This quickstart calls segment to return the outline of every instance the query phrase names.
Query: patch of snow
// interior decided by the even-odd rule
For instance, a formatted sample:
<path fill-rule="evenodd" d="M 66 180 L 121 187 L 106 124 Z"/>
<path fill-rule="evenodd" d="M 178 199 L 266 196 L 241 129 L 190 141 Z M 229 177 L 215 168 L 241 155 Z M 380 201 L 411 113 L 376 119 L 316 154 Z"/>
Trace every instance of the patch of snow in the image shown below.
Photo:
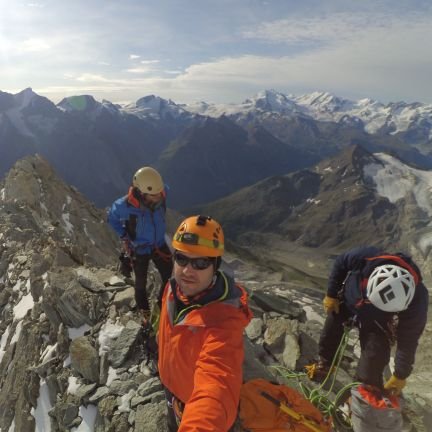
<path fill-rule="evenodd" d="M 413 168 L 407 165 L 395 158 L 387 154 L 381 153 L 373 155 L 382 162 L 382 165 L 374 163 L 369 164 L 364 167 L 364 175 L 372 179 L 376 186 L 377 193 L 386 198 L 393 203 L 405 197 L 412 192 L 419 207 L 423 210 L 430 216 L 432 216 L 432 172 Z"/>
<path fill-rule="evenodd" d="M 48 210 L 46 206 L 43 202 L 40 202 L 40 206 L 42 210 L 46 213 L 48 213 Z"/>
<path fill-rule="evenodd" d="M 44 362 L 49 360 L 50 359 L 54 356 L 58 343 L 53 344 L 55 345 L 48 345 L 45 349 L 41 356 L 41 363 L 45 363 Z"/>
<path fill-rule="evenodd" d="M 79 412 L 79 416 L 83 419 L 80 425 L 71 429 L 72 432 L 93 432 L 97 413 L 97 408 L 93 405 L 89 405 L 86 407 L 80 405 Z"/>
<path fill-rule="evenodd" d="M 94 246 L 96 243 L 93 238 L 89 235 L 86 224 L 84 224 L 84 232 L 86 236 L 90 241 Z"/>
<path fill-rule="evenodd" d="M 68 328 L 68 335 L 71 340 L 73 340 L 84 335 L 85 332 L 91 328 L 89 325 L 85 324 L 84 324 L 78 328 Z"/>
<path fill-rule="evenodd" d="M 320 323 L 320 324 L 324 324 L 324 318 L 320 315 L 314 311 L 312 307 L 308 305 L 303 305 L 303 310 L 305 311 L 307 320 L 310 321 L 310 320 L 314 320 Z"/>
<path fill-rule="evenodd" d="M 35 432 L 46 432 L 51 430 L 50 419 L 48 412 L 53 408 L 49 399 L 49 394 L 48 387 L 44 379 L 41 379 L 40 383 L 39 392 L 39 396 L 37 400 L 36 408 L 31 408 L 31 414 L 35 419 Z"/>
<path fill-rule="evenodd" d="M 17 325 L 16 324 L 15 332 L 10 341 L 10 344 L 12 344 L 18 341 L 19 339 L 22 328 L 22 321 L 19 321 Z"/>
<path fill-rule="evenodd" d="M 10 326 L 9 324 L 0 338 L 0 364 L 1 362 L 3 357 L 7 349 L 6 344 L 9 336 L 11 324 Z"/>
<path fill-rule="evenodd" d="M 21 282 L 19 279 L 13 287 L 12 290 L 15 292 L 19 292 L 21 287 Z"/>
<path fill-rule="evenodd" d="M 135 390 L 131 389 L 127 394 L 121 396 L 120 401 L 120 403 L 118 407 L 118 411 L 121 412 L 130 412 L 130 403 L 131 399 L 135 396 L 136 393 Z"/>
<path fill-rule="evenodd" d="M 106 385 L 109 386 L 112 382 L 118 378 L 117 370 L 109 366 L 108 374 L 107 379 Z"/>
<path fill-rule="evenodd" d="M 21 299 L 13 309 L 14 317 L 14 319 L 23 319 L 27 312 L 33 308 L 34 304 L 33 298 L 31 293 L 28 293 L 28 294 L 22 297 Z"/>
<path fill-rule="evenodd" d="M 78 390 L 80 386 L 79 381 L 78 383 L 78 378 L 73 376 L 69 376 L 68 379 L 68 384 L 67 393 L 74 395 L 76 395 Z"/>
<path fill-rule="evenodd" d="M 15 430 L 15 418 L 14 418 L 8 430 L 8 432 L 14 432 Z M 1 429 L 0 431 L 1 432 Z"/>
<path fill-rule="evenodd" d="M 64 360 L 63 365 L 64 369 L 65 368 L 71 365 L 71 357 L 70 355 Z"/>
<path fill-rule="evenodd" d="M 109 321 L 102 326 L 99 332 L 98 340 L 99 344 L 99 355 L 109 351 L 111 341 L 117 339 L 121 332 L 124 327 L 120 325 L 115 324 Z"/>
<path fill-rule="evenodd" d="M 3 202 L 5 198 L 5 188 L 2 188 L 0 191 L 0 198 Z"/>
<path fill-rule="evenodd" d="M 70 217 L 69 213 L 63 213 L 62 216 L 63 222 L 64 220 L 65 228 L 66 230 L 69 235 L 71 235 L 74 229 L 74 227 L 70 222 Z"/>

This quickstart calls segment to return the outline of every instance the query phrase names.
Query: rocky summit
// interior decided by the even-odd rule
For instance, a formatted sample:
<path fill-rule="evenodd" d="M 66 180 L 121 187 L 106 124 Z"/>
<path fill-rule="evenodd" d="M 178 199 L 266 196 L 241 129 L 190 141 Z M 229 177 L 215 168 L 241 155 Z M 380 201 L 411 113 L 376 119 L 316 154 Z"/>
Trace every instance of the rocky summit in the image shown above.
<path fill-rule="evenodd" d="M 35 156 L 20 160 L 6 176 L 0 187 L 0 432 L 78 431 L 155 432 L 164 430 L 166 409 L 163 391 L 138 314 L 134 310 L 133 287 L 117 274 L 118 241 L 105 221 L 105 213 L 86 201 L 77 190 L 64 184 L 43 158 Z M 289 378 L 287 371 L 296 371 L 298 379 L 304 380 L 303 367 L 315 358 L 319 333 L 322 327 L 321 292 L 290 282 L 283 282 L 278 274 L 229 253 L 223 266 L 235 274 L 249 292 L 254 318 L 246 330 L 244 338 L 246 351 L 244 379 L 262 377 L 295 385 L 297 381 Z M 418 391 L 421 381 L 427 381 L 427 375 L 414 375 L 406 393 L 406 430 L 427 431 L 432 427 L 430 404 L 432 397 L 424 384 L 422 392 Z M 337 379 L 335 391 L 350 381 L 357 361 L 358 339 L 353 330 Z M 151 292 L 156 291 L 160 282 L 157 272 L 151 269 L 148 284 Z M 242 431 L 241 426 L 236 424 L 235 431 Z M 421 360 L 428 361 L 425 353 Z"/>

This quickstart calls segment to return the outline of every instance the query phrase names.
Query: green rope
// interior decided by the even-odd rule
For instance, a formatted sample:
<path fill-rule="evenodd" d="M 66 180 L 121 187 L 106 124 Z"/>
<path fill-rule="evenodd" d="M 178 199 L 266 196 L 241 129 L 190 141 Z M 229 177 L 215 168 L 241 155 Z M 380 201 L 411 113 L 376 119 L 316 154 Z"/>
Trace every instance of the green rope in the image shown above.
<path fill-rule="evenodd" d="M 300 390 L 305 398 L 309 400 L 314 406 L 320 410 L 325 417 L 332 417 L 335 423 L 346 430 L 352 430 L 351 425 L 347 417 L 339 407 L 343 401 L 346 394 L 351 388 L 359 384 L 358 382 L 351 383 L 343 387 L 336 395 L 334 401 L 331 401 L 329 397 L 332 391 L 336 381 L 336 377 L 345 351 L 348 344 L 350 327 L 346 326 L 337 350 L 334 356 L 328 373 L 323 381 L 318 387 L 311 389 L 300 380 L 307 375 L 306 373 L 293 371 L 281 366 L 273 366 L 272 368 L 287 380 L 293 379 L 297 379 L 297 386 Z M 323 393 L 322 391 L 324 387 L 330 379 L 332 375 L 332 380 L 328 390 Z"/>

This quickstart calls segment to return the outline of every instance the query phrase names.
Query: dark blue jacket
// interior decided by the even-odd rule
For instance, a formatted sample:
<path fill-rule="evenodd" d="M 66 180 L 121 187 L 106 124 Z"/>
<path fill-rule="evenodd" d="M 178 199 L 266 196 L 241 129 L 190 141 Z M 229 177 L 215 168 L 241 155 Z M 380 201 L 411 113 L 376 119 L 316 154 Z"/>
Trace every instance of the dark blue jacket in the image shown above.
<path fill-rule="evenodd" d="M 153 209 L 140 205 L 138 201 L 129 194 L 115 201 L 112 206 L 108 214 L 108 222 L 111 226 L 121 238 L 127 238 L 137 255 L 151 254 L 156 247 L 162 247 L 165 243 L 165 236 L 166 228 L 165 215 L 166 211 L 165 202 L 161 203 L 157 208 Z M 135 235 L 131 235 L 131 231 L 129 227 L 132 221 L 135 227 L 133 231 Z"/>
<path fill-rule="evenodd" d="M 360 247 L 339 255 L 336 259 L 329 277 L 327 295 L 336 298 L 343 287 L 343 301 L 353 315 L 357 315 L 360 322 L 368 322 L 375 321 L 384 327 L 396 314 L 382 311 L 371 304 L 362 302 L 365 298 L 365 283 L 375 267 L 392 261 L 383 259 L 371 260 L 365 259 L 388 254 L 374 247 Z M 414 298 L 406 310 L 398 313 L 397 340 L 397 347 L 395 359 L 395 374 L 400 378 L 405 378 L 411 373 L 414 362 L 418 341 L 426 325 L 428 306 L 428 292 L 421 280 L 420 271 L 410 257 L 402 254 L 395 254 L 402 258 L 415 270 L 419 277 L 419 282 L 416 287 Z"/>

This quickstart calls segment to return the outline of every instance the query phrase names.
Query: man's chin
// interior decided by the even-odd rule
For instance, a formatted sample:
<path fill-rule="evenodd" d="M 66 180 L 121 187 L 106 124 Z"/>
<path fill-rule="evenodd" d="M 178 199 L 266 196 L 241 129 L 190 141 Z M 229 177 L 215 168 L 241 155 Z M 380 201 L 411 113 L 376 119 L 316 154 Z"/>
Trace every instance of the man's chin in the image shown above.
<path fill-rule="evenodd" d="M 186 296 L 190 296 L 195 294 L 198 290 L 198 286 L 194 283 L 183 283 L 181 284 L 180 285 L 181 290 Z"/>

